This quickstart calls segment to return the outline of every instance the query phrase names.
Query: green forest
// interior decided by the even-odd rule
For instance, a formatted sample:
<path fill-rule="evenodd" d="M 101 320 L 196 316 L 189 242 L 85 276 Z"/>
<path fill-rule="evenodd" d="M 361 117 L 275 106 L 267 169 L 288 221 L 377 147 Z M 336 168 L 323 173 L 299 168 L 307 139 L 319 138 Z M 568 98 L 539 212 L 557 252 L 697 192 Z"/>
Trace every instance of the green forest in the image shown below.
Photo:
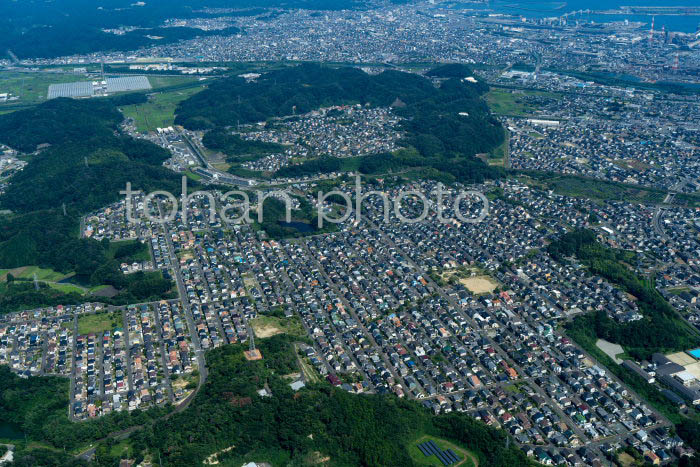
<path fill-rule="evenodd" d="M 407 444 L 424 433 L 450 439 L 475 453 L 481 465 L 492 466 L 529 465 L 526 456 L 514 446 L 505 448 L 505 432 L 488 427 L 465 415 L 433 416 L 416 402 L 402 400 L 391 396 L 353 395 L 324 383 L 310 386 L 294 393 L 282 375 L 298 370 L 292 340 L 283 334 L 257 342 L 264 358 L 259 361 L 246 361 L 243 355 L 244 345 L 224 346 L 207 353 L 207 361 L 210 368 L 207 382 L 188 409 L 132 435 L 129 442 L 133 452 L 159 459 L 164 466 L 181 466 L 198 465 L 210 455 L 233 446 L 231 450 L 219 454 L 216 459 L 224 465 L 241 465 L 244 461 L 269 462 L 275 465 L 304 465 L 318 455 L 331 457 L 331 465 L 408 466 L 414 465 L 407 452 Z M 266 386 L 271 390 L 272 397 L 261 397 L 256 392 Z"/>
<path fill-rule="evenodd" d="M 36 289 L 32 282 L 26 281 L 9 281 L 4 283 L 0 281 L 0 314 L 25 309 L 29 309 L 50 306 L 78 304 L 85 301 L 82 294 L 75 292 L 66 293 L 55 289 L 41 282 Z"/>
<path fill-rule="evenodd" d="M 625 324 L 617 323 L 604 312 L 593 314 L 593 322 L 582 325 L 589 328 L 599 337 L 622 345 L 629 355 L 638 360 L 648 359 L 652 353 L 659 352 L 682 351 L 699 345 L 700 341 L 683 320 L 679 317 L 671 306 L 658 292 L 652 283 L 637 276 L 625 263 L 630 261 L 630 253 L 606 247 L 598 242 L 594 232 L 586 229 L 581 229 L 566 234 L 548 246 L 548 251 L 556 260 L 565 261 L 567 257 L 575 257 L 593 273 L 606 279 L 635 297 L 640 311 L 645 319 Z M 583 319 L 590 320 L 589 316 L 574 319 L 572 326 L 580 326 Z"/>
<path fill-rule="evenodd" d="M 286 214 L 285 203 L 273 197 L 267 197 L 263 203 L 263 217 L 262 222 L 255 222 L 254 227 L 264 230 L 270 238 L 277 239 L 300 237 L 310 235 L 316 235 L 331 232 L 337 230 L 338 226 L 337 224 L 326 222 L 323 228 L 318 229 L 318 221 L 317 212 L 306 199 L 300 198 L 296 198 L 300 204 L 299 209 L 292 211 L 291 221 L 287 224 L 286 219 Z"/>
<path fill-rule="evenodd" d="M 21 378 L 14 373 L 6 366 L 0 366 L 0 392 L 3 396 L 0 400 L 0 421 L 10 422 L 16 425 L 27 437 L 27 441 L 36 441 L 47 445 L 52 450 L 27 453 L 23 453 L 24 443 L 18 441 L 18 450 L 19 458 L 30 457 L 18 465 L 52 465 L 55 459 L 61 460 L 64 449 L 70 451 L 102 438 L 108 434 L 135 425 L 141 425 L 161 417 L 170 411 L 170 407 L 150 409 L 146 411 L 137 410 L 117 412 L 95 420 L 79 423 L 71 422 L 68 417 L 68 402 L 69 382 L 68 378 L 52 376 Z M 33 455 L 46 456 L 49 462 L 42 464 L 28 462 Z M 59 449 L 61 453 L 54 453 L 52 449 Z"/>
<path fill-rule="evenodd" d="M 503 176 L 502 169 L 488 166 L 474 156 L 491 150 L 503 141 L 504 132 L 500 124 L 491 114 L 482 96 L 489 88 L 483 82 L 471 83 L 460 78 L 471 75 L 471 70 L 465 66 L 445 70 L 441 67 L 435 70 L 436 75 L 450 75 L 436 87 L 430 80 L 418 75 L 389 70 L 376 75 L 369 75 L 358 69 L 350 67 L 335 68 L 313 64 L 304 64 L 292 68 L 270 71 L 252 83 L 238 77 L 230 77 L 213 82 L 207 89 L 181 102 L 176 111 L 176 123 L 191 129 L 213 131 L 213 136 L 205 136 L 205 144 L 215 144 L 209 148 L 220 150 L 230 145 L 238 152 L 236 141 L 220 129 L 243 123 L 251 123 L 294 114 L 302 114 L 325 106 L 360 103 L 371 106 L 392 106 L 397 114 L 404 117 L 401 129 L 407 134 L 400 144 L 411 149 L 400 155 L 388 155 L 366 172 L 376 173 L 380 168 L 429 167 L 451 175 L 458 181 L 478 182 Z M 261 157 L 254 147 L 247 155 L 253 158 Z M 296 169 L 285 169 L 278 174 L 285 177 Z M 308 165 L 301 170 L 305 172 L 313 166 Z"/>
<path fill-rule="evenodd" d="M 222 129 L 217 129 L 206 133 L 202 140 L 203 144 L 210 149 L 222 152 L 228 156 L 227 162 L 232 163 L 238 163 L 257 159 L 265 155 L 277 152 L 283 152 L 284 146 L 277 144 L 251 140 L 246 140 L 237 135 L 234 135 Z"/>
<path fill-rule="evenodd" d="M 414 465 L 407 451 L 407 446 L 418 437 L 426 434 L 450 440 L 471 451 L 483 466 L 532 465 L 525 455 L 513 444 L 506 448 L 506 433 L 487 426 L 464 414 L 434 416 L 416 402 L 399 399 L 393 396 L 353 395 L 324 383 L 309 386 L 295 393 L 282 376 L 299 370 L 292 339 L 284 334 L 258 341 L 263 360 L 247 361 L 243 356 L 246 345 L 227 345 L 208 352 L 206 356 L 209 369 L 207 381 L 190 406 L 182 412 L 167 415 L 169 408 L 114 413 L 93 421 L 72 424 L 67 417 L 68 379 L 55 377 L 33 377 L 23 380 L 4 367 L 0 367 L 0 388 L 4 396 L 0 401 L 0 420 L 16 422 L 29 439 L 48 443 L 45 449 L 30 449 L 31 443 L 18 442 L 16 456 L 19 465 L 83 465 L 78 461 L 73 461 L 63 453 L 63 449 L 70 451 L 102 439 L 110 432 L 136 425 L 141 426 L 127 440 L 131 457 L 140 460 L 147 457 L 166 466 L 184 466 L 199 465 L 210 455 L 232 446 L 231 450 L 219 454 L 216 459 L 224 465 L 239 465 L 247 461 L 269 462 L 275 465 L 304 465 L 319 454 L 331 457 L 331 465 L 346 466 Z M 112 452 L 113 440 L 103 440 L 97 445 L 96 460 L 97 465 L 114 466 L 120 458 Z M 272 397 L 260 397 L 256 391 L 266 386 L 272 392 Z"/>
<path fill-rule="evenodd" d="M 586 229 L 578 229 L 562 236 L 548 247 L 549 253 L 560 262 L 574 257 L 587 266 L 592 273 L 599 275 L 636 297 L 638 306 L 644 316 L 643 320 L 623 325 L 614 321 L 602 310 L 577 316 L 565 325 L 567 334 L 626 384 L 675 424 L 677 433 L 694 449 L 700 449 L 700 423 L 697 417 L 691 418 L 682 414 L 654 385 L 649 384 L 635 373 L 616 363 L 595 345 L 600 338 L 621 344 L 629 355 L 638 360 L 648 359 L 652 353 L 682 350 L 697 346 L 700 342 L 651 283 L 638 277 L 623 262 L 630 261 L 631 252 L 611 249 L 598 242 L 593 231 Z M 679 465 L 698 465 L 699 459 L 682 459 Z"/>
<path fill-rule="evenodd" d="M 0 196 L 0 206 L 13 212 L 0 218 L 0 269 L 35 265 L 66 273 L 74 272 L 76 282 L 86 286 L 111 285 L 122 292 L 111 301 L 118 304 L 167 296 L 173 284 L 158 273 L 123 275 L 118 267 L 123 258 L 112 257 L 109 243 L 79 237 L 80 216 L 117 201 L 129 181 L 136 190 L 168 189 L 176 193 L 180 188 L 178 177 L 161 165 L 170 153 L 152 143 L 120 135 L 117 127 L 123 118 L 115 107 L 124 101 L 124 97 L 117 99 L 95 99 L 87 100 L 55 99 L 32 108 L 0 116 L 0 141 L 20 151 L 34 151 L 38 146 L 50 145 L 37 153 L 28 156 L 28 165 L 13 177 L 5 193 Z M 75 293 L 63 294 L 47 288 L 31 290 L 21 283 L 7 284 L 0 289 L 0 310 L 9 311 L 21 308 L 84 301 Z M 130 102 L 141 97 L 128 97 Z"/>

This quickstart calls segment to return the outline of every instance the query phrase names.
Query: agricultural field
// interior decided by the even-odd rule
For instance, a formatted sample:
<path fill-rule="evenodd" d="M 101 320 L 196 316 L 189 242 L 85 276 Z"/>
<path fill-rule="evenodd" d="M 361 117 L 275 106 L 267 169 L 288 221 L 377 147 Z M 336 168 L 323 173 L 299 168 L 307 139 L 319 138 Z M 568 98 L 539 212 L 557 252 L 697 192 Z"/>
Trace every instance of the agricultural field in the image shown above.
<path fill-rule="evenodd" d="M 12 274 L 15 278 L 33 280 L 36 273 L 36 279 L 40 281 L 53 282 L 59 281 L 67 277 L 67 275 L 50 269 L 46 269 L 35 266 L 24 266 L 12 269 L 0 269 L 0 280 L 5 281 L 8 274 Z"/>

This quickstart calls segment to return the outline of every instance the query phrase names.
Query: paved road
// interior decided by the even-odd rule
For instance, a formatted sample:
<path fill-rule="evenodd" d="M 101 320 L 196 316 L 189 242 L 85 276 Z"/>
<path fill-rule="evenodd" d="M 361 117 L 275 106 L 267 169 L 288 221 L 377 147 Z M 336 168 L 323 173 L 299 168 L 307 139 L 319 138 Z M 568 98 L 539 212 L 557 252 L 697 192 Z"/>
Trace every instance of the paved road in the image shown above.
<path fill-rule="evenodd" d="M 196 393 L 201 388 L 205 381 L 207 376 L 206 361 L 205 363 L 204 352 L 201 346 L 194 321 L 192 317 L 191 308 L 188 298 L 186 288 L 183 281 L 179 266 L 179 261 L 175 253 L 171 236 L 167 229 L 167 225 L 165 223 L 163 227 L 169 254 L 171 258 L 171 262 L 180 300 L 182 304 L 185 317 L 190 331 L 192 343 L 194 347 L 198 365 L 199 377 L 199 381 Z M 163 216 L 162 204 L 159 201 L 158 206 L 161 217 Z"/>
<path fill-rule="evenodd" d="M 663 211 L 662 207 L 658 206 L 656 209 L 652 219 L 652 226 L 655 232 L 665 240 L 669 238 L 668 237 L 665 231 L 662 226 L 661 221 L 661 215 Z"/>
<path fill-rule="evenodd" d="M 177 260 L 171 238 L 164 226 L 166 240 L 169 253 L 173 262 L 173 270 L 178 290 L 180 301 L 184 307 L 185 315 L 188 325 L 198 364 L 199 380 L 197 388 L 179 405 L 171 412 L 163 417 L 161 420 L 166 420 L 175 414 L 183 411 L 187 408 L 206 381 L 207 375 L 207 370 L 204 356 L 204 352 L 201 347 L 191 314 L 189 302 L 187 298 L 186 289 L 180 273 Z M 89 448 L 74 457 L 81 459 L 89 460 L 94 456 L 95 450 L 94 446 L 108 438 L 112 438 L 118 441 L 128 438 L 130 434 L 142 428 L 144 425 L 137 425 L 124 430 L 111 433 L 104 438 L 95 441 Z M 126 313 L 124 313 L 125 344 L 129 349 L 128 332 L 128 323 L 126 317 Z M 129 381 L 129 387 L 133 388 L 133 380 L 130 362 L 127 365 Z M 75 334 L 77 337 L 77 317 L 75 320 Z M 158 206 L 162 217 L 162 207 L 159 202 Z M 72 410 L 72 404 L 70 410 Z"/>
<path fill-rule="evenodd" d="M 197 157 L 204 168 L 211 169 L 211 168 L 207 159 L 201 152 L 197 145 L 184 133 L 181 133 L 182 139 L 190 149 L 193 154 Z"/>
<path fill-rule="evenodd" d="M 510 367 L 516 370 L 519 375 L 524 375 L 525 373 L 519 365 L 514 361 L 510 357 L 504 350 L 485 333 L 481 331 L 479 326 L 472 317 L 462 311 L 462 307 L 458 304 L 454 298 L 445 292 L 445 290 L 432 280 L 428 274 L 424 273 L 423 277 L 440 296 L 450 304 L 453 309 L 458 310 L 461 316 L 470 324 L 471 328 L 488 341 L 493 348 Z M 557 414 L 561 420 L 565 420 L 582 442 L 586 443 L 589 439 L 578 425 L 549 397 L 541 387 L 533 382 L 529 385 L 542 397 Z M 407 262 L 417 271 L 423 271 L 419 266 L 403 248 L 397 244 L 374 224 L 367 222 L 374 228 L 378 230 L 386 243 L 402 253 Z"/>

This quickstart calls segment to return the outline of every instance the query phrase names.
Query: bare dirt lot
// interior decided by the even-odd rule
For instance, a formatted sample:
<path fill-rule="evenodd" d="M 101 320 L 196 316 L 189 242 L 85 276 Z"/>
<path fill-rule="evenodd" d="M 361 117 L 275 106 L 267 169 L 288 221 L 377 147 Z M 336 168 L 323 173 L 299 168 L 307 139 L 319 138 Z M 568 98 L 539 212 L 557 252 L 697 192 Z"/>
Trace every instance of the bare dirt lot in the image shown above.
<path fill-rule="evenodd" d="M 257 318 L 250 321 L 251 327 L 252 327 L 256 337 L 261 338 L 267 338 L 284 332 L 284 330 L 280 327 L 274 321 L 270 319 L 261 318 Z"/>
<path fill-rule="evenodd" d="M 459 279 L 459 282 L 467 288 L 471 293 L 477 294 L 490 293 L 498 287 L 498 284 L 493 280 L 487 276 L 478 276 L 467 278 Z"/>

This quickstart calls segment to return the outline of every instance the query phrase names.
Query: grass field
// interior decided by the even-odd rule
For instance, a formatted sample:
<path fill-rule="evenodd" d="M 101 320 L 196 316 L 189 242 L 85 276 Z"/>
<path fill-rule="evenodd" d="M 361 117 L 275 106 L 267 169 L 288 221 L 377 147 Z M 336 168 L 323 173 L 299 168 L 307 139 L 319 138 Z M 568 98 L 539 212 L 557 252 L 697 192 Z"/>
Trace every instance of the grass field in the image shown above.
<path fill-rule="evenodd" d="M 64 293 L 71 293 L 73 292 L 81 294 L 85 293 L 85 289 L 73 284 L 69 283 L 61 283 L 51 282 L 47 284 L 52 288 L 60 291 Z"/>
<path fill-rule="evenodd" d="M 300 370 L 304 376 L 305 381 L 312 383 L 321 383 L 322 380 L 319 374 L 313 366 L 308 362 L 307 362 L 305 358 L 299 357 L 299 364 Z"/>
<path fill-rule="evenodd" d="M 552 190 L 558 194 L 575 197 L 583 197 L 599 201 L 616 200 L 644 204 L 655 204 L 662 203 L 666 195 L 664 191 L 619 183 L 574 176 L 547 175 L 540 177 L 522 177 L 524 182 L 534 187 L 547 190 Z"/>
<path fill-rule="evenodd" d="M 0 114 L 11 112 L 29 106 L 47 101 L 48 88 L 50 84 L 64 83 L 93 80 L 96 76 L 79 73 L 58 73 L 42 71 L 32 72 L 0 71 L 0 93 L 6 93 L 20 98 L 17 100 L 4 102 L 0 102 Z M 196 85 L 199 78 L 188 76 L 149 76 L 148 78 L 154 91 L 175 86 Z M 179 92 L 190 92 L 194 89 L 199 90 L 201 86 L 197 86 L 191 89 L 183 89 Z"/>
<path fill-rule="evenodd" d="M 465 467 L 478 467 L 478 460 L 475 455 L 468 451 L 459 447 L 455 444 L 446 440 L 426 435 L 423 435 L 410 444 L 408 450 L 410 456 L 416 464 L 420 466 L 443 467 L 442 463 L 435 455 L 427 457 L 422 453 L 418 447 L 419 444 L 432 440 L 441 450 L 451 449 L 462 461 L 451 465 Z"/>
<path fill-rule="evenodd" d="M 172 86 L 181 85 L 187 83 L 193 83 L 199 80 L 198 78 L 189 76 L 162 76 L 146 75 L 153 89 L 156 90 Z"/>
<path fill-rule="evenodd" d="M 35 273 L 39 281 L 50 281 L 52 282 L 59 281 L 67 276 L 65 274 L 49 269 L 44 269 L 37 266 L 25 266 L 12 269 L 0 269 L 0 280 L 6 280 L 7 274 L 10 273 L 16 278 L 25 279 L 33 279 Z"/>
<path fill-rule="evenodd" d="M 121 316 L 118 312 L 112 313 L 105 312 L 103 313 L 82 315 L 78 319 L 78 334 L 83 335 L 93 333 L 100 333 L 122 325 L 120 320 Z"/>
<path fill-rule="evenodd" d="M 694 207 L 700 207 L 700 194 L 694 194 L 680 193 L 675 196 L 674 204 L 677 204 L 693 208 Z"/>
<path fill-rule="evenodd" d="M 489 165 L 493 165 L 502 166 L 504 165 L 509 155 L 510 133 L 505 129 L 505 137 L 503 142 L 498 146 L 491 151 L 487 156 L 486 161 Z"/>
<path fill-rule="evenodd" d="M 492 88 L 485 96 L 488 104 L 492 112 L 498 115 L 519 116 L 528 116 L 533 114 L 537 108 L 529 101 L 531 97 L 552 98 L 557 98 L 556 94 L 547 92 L 524 90 L 516 90 L 497 88 Z"/>
<path fill-rule="evenodd" d="M 201 176 L 189 170 L 184 173 L 190 180 L 195 181 L 199 181 L 203 178 Z"/>
<path fill-rule="evenodd" d="M 134 119 L 137 130 L 141 132 L 155 131 L 159 127 L 165 127 L 170 126 L 174 123 L 175 111 L 178 103 L 196 93 L 202 90 L 201 86 L 173 91 L 151 94 L 147 103 L 136 105 L 125 106 L 121 109 L 124 115 Z M 155 78 L 148 78 L 152 80 Z"/>
<path fill-rule="evenodd" d="M 40 72 L 32 73 L 8 72 L 0 72 L 0 93 L 11 93 L 11 95 L 20 97 L 19 100 L 0 103 L 0 111 L 5 107 L 15 106 L 19 104 L 27 105 L 39 103 L 45 101 L 47 97 L 48 89 L 50 84 L 89 80 L 82 74 L 74 74 L 68 73 L 64 74 Z"/>

